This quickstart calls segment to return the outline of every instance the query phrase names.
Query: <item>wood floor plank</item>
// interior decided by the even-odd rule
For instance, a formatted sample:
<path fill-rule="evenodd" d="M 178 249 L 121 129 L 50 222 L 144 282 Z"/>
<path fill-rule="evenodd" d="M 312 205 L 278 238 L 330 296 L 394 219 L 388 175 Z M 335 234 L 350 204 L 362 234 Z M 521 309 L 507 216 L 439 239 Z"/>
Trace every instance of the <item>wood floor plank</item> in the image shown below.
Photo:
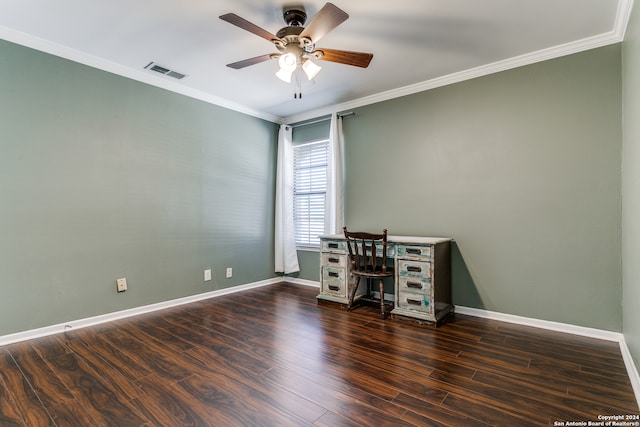
<path fill-rule="evenodd" d="M 194 323 L 192 324 L 187 323 L 185 324 L 179 321 L 174 323 L 170 319 L 170 315 L 164 315 L 166 316 L 159 317 L 153 320 L 154 325 L 168 333 L 192 345 L 192 348 L 196 348 L 202 344 L 203 339 L 213 336 L 208 329 L 206 329 L 201 326 Z M 176 318 L 181 318 L 178 314 Z"/>
<path fill-rule="evenodd" d="M 162 318 L 158 316 L 149 317 L 147 316 L 141 316 L 138 322 L 131 324 L 131 327 L 138 331 L 149 339 L 153 340 L 175 352 L 183 352 L 195 347 L 195 345 L 171 333 L 160 326 L 157 325 L 158 320 Z"/>
<path fill-rule="evenodd" d="M 510 397 L 515 396 L 521 396 L 529 399 L 550 415 L 558 417 L 564 417 L 567 419 L 577 419 L 587 414 L 598 416 L 603 409 L 614 410 L 618 413 L 626 413 L 629 409 L 624 407 L 618 400 L 612 399 L 608 395 L 603 395 L 597 399 L 597 403 L 590 399 L 586 399 L 574 396 L 568 393 L 556 392 L 548 389 L 494 374 L 486 374 L 480 371 L 473 379 L 473 380 L 483 384 L 498 387 L 508 388 L 512 394 Z"/>
<path fill-rule="evenodd" d="M 224 375 L 218 375 L 215 381 L 198 375 L 194 375 L 179 382 L 177 386 L 197 401 L 203 403 L 202 407 L 215 414 L 229 421 L 223 425 L 254 426 L 293 426 L 310 426 L 311 424 L 290 413 L 281 410 L 268 404 L 258 392 L 253 388 L 232 380 Z"/>
<path fill-rule="evenodd" d="M 636 412 L 638 405 L 636 399 L 626 391 L 630 387 L 612 387 L 605 380 L 597 383 L 585 384 L 578 386 L 570 386 L 567 390 L 567 394 L 574 397 L 583 399 L 589 402 L 598 402 L 607 405 L 611 408 L 621 408 L 621 413 L 627 413 L 632 414 Z"/>
<path fill-rule="evenodd" d="M 133 399 L 131 403 L 152 422 L 158 426 L 183 426 L 204 427 L 212 425 L 213 420 L 207 418 L 206 414 L 200 413 L 192 402 L 192 397 L 183 395 L 176 390 L 174 384 L 167 385 L 165 380 L 152 375 L 138 381 L 138 384 L 145 390 L 145 394 Z"/>
<path fill-rule="evenodd" d="M 73 351 L 73 353 L 82 359 L 104 382 L 108 383 L 109 387 L 116 393 L 130 399 L 138 396 L 143 393 L 141 389 L 134 382 L 130 381 L 113 365 L 93 351 L 88 347 L 78 340 L 73 340 L 66 343 L 67 348 Z"/>
<path fill-rule="evenodd" d="M 344 417 L 342 417 L 332 412 L 328 411 L 315 421 L 314 425 L 320 427 L 362 427 L 361 423 L 356 421 L 350 420 Z"/>
<path fill-rule="evenodd" d="M 462 425 L 466 427 L 487 427 L 488 424 L 468 417 L 464 412 L 454 411 L 444 408 L 441 404 L 448 394 L 447 392 L 437 404 L 433 404 L 406 394 L 402 393 L 393 401 L 398 405 L 408 409 L 409 412 L 404 416 L 409 418 L 411 413 L 419 414 L 426 418 L 430 419 L 448 426 Z M 422 425 L 418 421 L 415 425 Z"/>
<path fill-rule="evenodd" d="M 237 391 L 245 393 L 253 398 L 258 396 L 262 403 L 263 409 L 287 414 L 292 419 L 300 418 L 303 422 L 310 422 L 322 414 L 325 410 L 297 396 L 284 393 L 273 394 L 266 384 L 261 381 L 259 375 L 263 371 L 269 369 L 272 365 L 265 365 L 263 361 L 234 347 L 229 347 L 224 341 L 220 341 L 215 337 L 203 335 L 196 339 L 200 347 L 191 349 L 180 355 L 176 355 L 181 365 L 194 375 L 208 379 L 211 383 L 231 382 L 236 385 Z M 185 380 L 180 384 L 189 384 L 191 380 Z M 244 397 L 243 401 L 247 403 L 250 399 Z"/>
<path fill-rule="evenodd" d="M 312 422 L 324 414 L 326 409 L 298 395 L 285 390 L 274 389 L 271 384 L 264 380 L 261 373 L 251 368 L 257 364 L 255 359 L 246 360 L 252 356 L 234 349 L 217 347 L 215 354 L 222 357 L 216 358 L 216 364 L 229 378 L 251 386 L 261 393 L 264 400 L 274 407 L 279 407 L 294 414 L 307 422 Z M 207 350 L 196 348 L 188 352 L 194 359 L 205 365 L 211 365 L 211 347 Z M 202 375 L 208 377 L 206 373 Z"/>
<path fill-rule="evenodd" d="M 638 406 L 617 343 L 458 314 L 449 323 L 437 328 L 394 319 L 381 320 L 377 309 L 363 306 L 347 313 L 342 306 L 316 301 L 317 289 L 286 282 L 205 300 L 152 313 L 0 347 L 0 425 L 35 426 L 67 426 L 103 425 L 160 427 L 171 426 L 384 426 L 454 426 L 553 425 L 553 421 L 595 421 L 598 414 L 638 414 Z"/>
<path fill-rule="evenodd" d="M 319 376 L 326 378 L 343 379 L 345 372 L 350 374 L 349 380 L 358 383 L 363 390 L 372 395 L 388 400 L 393 399 L 398 392 L 397 388 L 391 387 L 389 383 L 385 381 L 385 377 L 394 376 L 392 372 L 374 368 L 374 364 L 364 363 L 351 356 L 349 352 L 345 353 L 338 348 L 322 345 L 313 340 L 308 341 L 298 340 L 295 344 L 284 348 L 280 348 L 275 351 L 268 351 L 263 349 L 257 353 L 263 359 L 273 360 L 277 366 L 286 366 L 286 370 L 299 373 L 308 377 Z M 357 369 L 358 366 L 363 366 L 368 369 Z"/>
<path fill-rule="evenodd" d="M 9 353 L 6 349 L 0 349 L 0 385 L 2 397 L 0 400 L 3 407 L 0 413 L 4 415 L 7 419 L 0 424 L 4 426 L 3 422 L 10 424 L 9 419 L 22 419 L 28 425 L 48 425 L 51 421 L 51 417 L 49 413 L 45 408 L 35 392 Z M 16 417 L 15 410 L 19 415 Z"/>
<path fill-rule="evenodd" d="M 45 360 L 62 355 L 71 353 L 71 350 L 66 346 L 65 342 L 66 340 L 64 334 L 54 334 L 56 335 L 46 336 L 30 342 L 31 345 L 35 351 L 41 358 Z"/>
<path fill-rule="evenodd" d="M 6 348 L 24 376 L 29 386 L 31 387 L 45 407 L 53 406 L 72 401 L 76 399 L 66 386 L 34 349 L 31 342 L 21 342 L 6 346 Z"/>
<path fill-rule="evenodd" d="M 100 338 L 106 340 L 114 347 L 118 349 L 136 363 L 136 364 L 157 375 L 172 381 L 178 381 L 191 375 L 190 371 L 176 361 L 173 354 L 165 348 L 152 342 L 148 341 L 144 342 L 139 340 L 136 336 L 123 329 L 115 329 L 100 333 Z"/>
<path fill-rule="evenodd" d="M 52 358 L 48 360 L 57 374 L 76 397 L 82 408 L 94 421 L 96 425 L 107 426 L 119 425 L 142 426 L 147 422 L 127 401 L 114 390 L 83 360 L 76 354 L 72 353 Z"/>
<path fill-rule="evenodd" d="M 204 334 L 197 335 L 191 330 L 188 336 L 201 347 L 206 347 L 206 351 L 191 345 L 189 350 L 180 355 L 176 355 L 181 365 L 193 374 L 208 379 L 214 383 L 227 382 L 232 379 L 237 388 L 252 396 L 260 396 L 264 410 L 270 406 L 273 411 L 286 413 L 293 419 L 300 416 L 303 421 L 311 422 L 325 411 L 312 403 L 292 395 L 283 400 L 285 393 L 279 393 L 280 400 L 269 396 L 269 391 L 265 385 L 260 383 L 257 376 L 261 371 L 269 369 L 271 365 L 264 365 L 263 361 L 254 357 L 247 353 L 240 352 L 234 347 L 229 347 L 225 342 Z M 185 336 L 182 334 L 188 330 L 174 325 L 170 329 L 175 334 Z M 189 384 L 191 379 L 179 382 L 183 384 Z M 212 364 L 212 355 L 218 360 Z M 155 392 L 159 393 L 158 388 L 154 387 Z M 161 326 L 165 322 L 156 322 Z M 146 399 L 141 397 L 138 401 L 143 401 Z M 247 404 L 248 399 L 241 399 Z M 148 386 L 149 382 L 141 381 Z M 226 361 L 231 360 L 231 365 Z M 189 356 L 195 356 L 192 360 Z M 245 375 L 241 375 L 244 369 Z"/>
<path fill-rule="evenodd" d="M 326 408 L 332 412 L 361 423 L 361 425 L 383 425 L 406 426 L 412 425 L 398 415 L 391 414 L 391 410 L 385 411 L 380 408 L 392 407 L 386 400 L 377 398 L 374 405 L 370 397 L 355 399 L 351 397 L 353 393 L 359 393 L 356 387 L 348 386 L 339 388 L 317 383 L 309 380 L 305 377 L 298 375 L 294 375 L 282 369 L 273 369 L 264 375 L 276 385 L 300 395 Z"/>
<path fill-rule="evenodd" d="M 507 414 L 511 414 L 512 418 L 517 418 L 529 422 L 541 422 L 549 417 L 546 413 L 554 409 L 545 407 L 545 405 L 515 393 L 511 390 L 505 387 L 495 387 L 492 385 L 479 382 L 465 377 L 461 377 L 447 373 L 435 371 L 431 376 L 431 378 L 447 385 L 457 388 L 457 392 L 453 390 L 444 400 L 443 404 L 446 408 L 450 403 L 452 399 L 452 395 L 457 398 L 453 400 L 460 400 L 456 397 L 462 397 L 464 401 L 472 397 L 482 405 L 492 408 L 497 412 L 501 412 Z M 486 422 L 487 421 L 479 417 L 478 419 Z M 541 414 L 545 414 L 543 419 Z"/>
<path fill-rule="evenodd" d="M 116 370 L 131 381 L 151 375 L 152 372 L 132 359 L 115 346 L 111 345 L 108 341 L 101 338 L 98 328 L 87 328 L 70 331 L 65 333 L 69 339 L 79 341 L 89 349 L 108 362 Z"/>
<path fill-rule="evenodd" d="M 520 414 L 519 412 L 510 412 L 506 411 L 498 405 L 494 405 L 485 401 L 480 401 L 466 395 L 451 393 L 447 397 L 443 403 L 444 406 L 452 411 L 462 413 L 468 417 L 485 423 L 494 426 L 543 426 L 547 425 L 546 420 L 542 421 L 542 416 L 532 419 Z"/>
<path fill-rule="evenodd" d="M 22 417 L 23 411 L 20 410 L 16 401 L 15 401 L 9 388 L 0 379 L 0 425 L 5 426 L 19 426 L 21 427 L 26 425 Z"/>
<path fill-rule="evenodd" d="M 87 410 L 79 401 L 74 401 L 50 407 L 49 410 L 52 415 L 56 427 L 67 427 L 92 426 L 97 425 L 96 421 L 89 415 Z M 33 426 L 37 426 L 42 425 L 34 423 Z"/>

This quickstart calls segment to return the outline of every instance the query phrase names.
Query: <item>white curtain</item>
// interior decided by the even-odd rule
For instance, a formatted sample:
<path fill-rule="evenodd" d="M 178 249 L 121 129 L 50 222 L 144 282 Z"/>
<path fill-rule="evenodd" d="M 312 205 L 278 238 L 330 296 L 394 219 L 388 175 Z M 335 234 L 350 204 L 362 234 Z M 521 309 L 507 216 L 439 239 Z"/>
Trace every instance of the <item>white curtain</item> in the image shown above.
<path fill-rule="evenodd" d="M 343 199 L 344 187 L 343 142 L 342 117 L 332 112 L 330 128 L 329 153 L 329 159 L 327 171 L 327 185 L 325 215 L 325 234 L 341 234 L 344 223 L 344 206 Z"/>
<path fill-rule="evenodd" d="M 281 125 L 279 130 L 278 145 L 276 189 L 275 224 L 275 272 L 280 272 L 287 274 L 299 271 L 299 267 L 295 239 L 295 228 L 293 214 L 293 162 L 292 127 L 285 125 Z"/>

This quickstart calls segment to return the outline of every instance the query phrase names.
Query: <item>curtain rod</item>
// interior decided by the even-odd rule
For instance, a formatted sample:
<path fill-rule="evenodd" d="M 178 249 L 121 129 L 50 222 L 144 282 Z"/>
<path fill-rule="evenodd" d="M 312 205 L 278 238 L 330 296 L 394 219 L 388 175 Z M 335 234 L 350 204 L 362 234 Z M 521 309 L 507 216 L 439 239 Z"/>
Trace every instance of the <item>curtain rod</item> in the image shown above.
<path fill-rule="evenodd" d="M 314 124 L 330 120 L 331 116 L 332 115 L 325 115 L 327 116 L 322 116 L 317 118 L 299 122 L 294 124 L 288 125 L 294 128 L 296 127 Z M 348 112 L 343 112 L 337 113 L 337 117 L 338 116 L 342 118 L 356 115 L 353 111 L 346 111 Z"/>

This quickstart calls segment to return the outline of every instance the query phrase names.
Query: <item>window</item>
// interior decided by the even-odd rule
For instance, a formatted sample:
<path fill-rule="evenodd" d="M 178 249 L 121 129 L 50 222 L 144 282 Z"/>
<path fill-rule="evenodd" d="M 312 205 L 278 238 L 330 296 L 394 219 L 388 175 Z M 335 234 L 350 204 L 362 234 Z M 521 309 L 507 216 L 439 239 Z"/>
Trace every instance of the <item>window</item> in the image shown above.
<path fill-rule="evenodd" d="M 296 143 L 293 147 L 294 154 L 293 181 L 293 200 L 295 231 L 296 247 L 319 247 L 319 236 L 324 234 L 325 201 L 327 186 L 327 171 L 329 151 L 329 139 L 316 140 L 318 141 Z"/>

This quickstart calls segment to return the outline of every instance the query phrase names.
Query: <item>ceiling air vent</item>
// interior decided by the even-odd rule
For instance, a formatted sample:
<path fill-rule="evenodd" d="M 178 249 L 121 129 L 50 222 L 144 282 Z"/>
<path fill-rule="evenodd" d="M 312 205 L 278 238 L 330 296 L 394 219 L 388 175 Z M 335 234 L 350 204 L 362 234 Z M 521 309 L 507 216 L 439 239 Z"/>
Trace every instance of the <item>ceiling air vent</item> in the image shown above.
<path fill-rule="evenodd" d="M 154 62 L 150 62 L 147 66 L 143 67 L 146 69 L 174 78 L 179 79 L 186 77 L 186 75 L 173 70 L 171 70 Z"/>

